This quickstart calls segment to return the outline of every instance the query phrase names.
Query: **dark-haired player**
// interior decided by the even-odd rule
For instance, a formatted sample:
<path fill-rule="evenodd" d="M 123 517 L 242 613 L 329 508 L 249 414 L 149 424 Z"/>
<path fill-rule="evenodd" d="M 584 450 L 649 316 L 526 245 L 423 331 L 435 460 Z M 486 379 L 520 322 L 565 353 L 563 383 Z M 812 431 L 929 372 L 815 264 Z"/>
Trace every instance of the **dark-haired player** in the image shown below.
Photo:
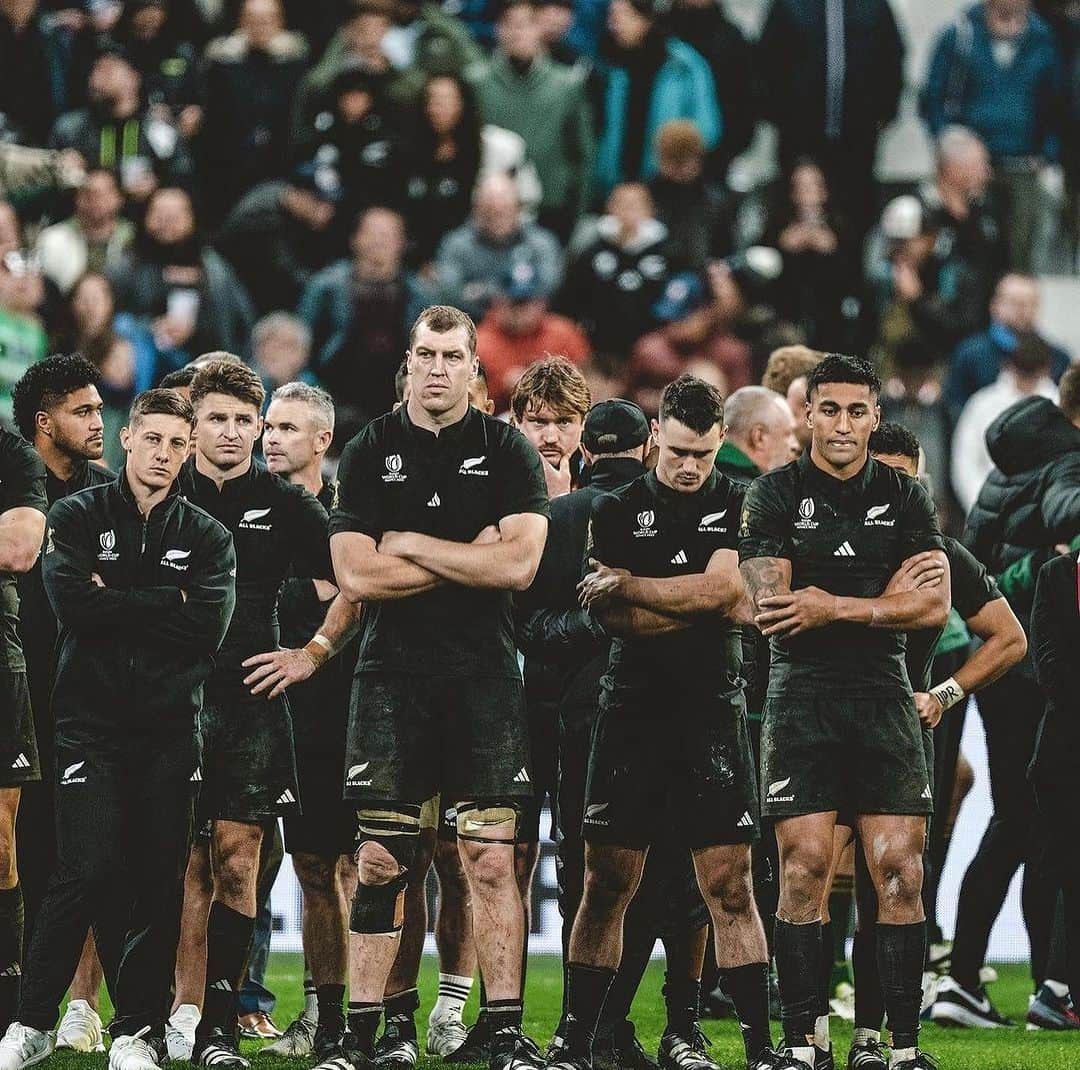
<path fill-rule="evenodd" d="M 196 421 L 196 450 L 179 478 L 186 495 L 225 525 L 233 535 L 237 560 L 237 606 L 211 678 L 201 719 L 203 754 L 200 819 L 210 824 L 210 846 L 199 842 L 193 851 L 188 878 L 194 903 L 204 895 L 210 873 L 214 891 L 206 924 L 206 966 L 202 1016 L 195 1035 L 194 1058 L 203 1065 L 247 1066 L 237 1049 L 237 991 L 253 937 L 260 849 L 265 822 L 299 806 L 291 716 L 284 692 L 289 685 L 311 676 L 336 650 L 354 624 L 354 612 L 344 599 L 334 599 L 319 630 L 302 649 L 278 650 L 277 602 L 286 575 L 331 580 L 326 534 L 327 513 L 314 497 L 253 461 L 252 450 L 262 428 L 263 386 L 256 373 L 237 360 L 216 356 L 201 365 L 190 386 Z M 177 1004 L 198 1002 L 198 994 L 182 993 L 178 984 Z M 189 961 L 181 979 L 190 987 L 195 970 Z M 195 921 L 185 917 L 185 931 Z"/>
<path fill-rule="evenodd" d="M 104 452 L 103 402 L 97 387 L 102 376 L 96 367 L 80 355 L 56 355 L 31 365 L 12 390 L 16 426 L 45 463 L 48 506 L 71 493 L 112 481 L 116 476 L 99 464 Z M 58 624 L 42 583 L 40 557 L 34 568 L 19 579 L 19 630 L 23 645 L 41 770 L 53 769 L 54 735 L 51 695 Z M 20 882 L 24 903 L 28 946 L 37 913 L 56 862 L 53 777 L 49 775 L 23 789 L 16 832 Z M 68 1005 L 57 1033 L 57 1047 L 86 1052 L 103 1050 L 102 1023 L 97 1009 L 102 973 L 91 933 L 70 988 Z"/>
<path fill-rule="evenodd" d="M 868 861 L 879 902 L 878 946 L 886 1010 L 894 1039 L 890 1066 L 913 1070 L 933 1065 L 917 1048 L 926 931 L 921 901 L 922 851 L 932 800 L 918 717 L 904 661 L 907 630 L 943 626 L 949 611 L 948 565 L 930 497 L 918 482 L 868 457 L 869 437 L 879 423 L 879 379 L 865 360 L 831 354 L 809 372 L 807 393 L 811 448 L 798 461 L 756 479 L 748 488 L 740 535 L 741 566 L 760 631 L 772 639 L 772 661 L 763 723 L 761 763 L 765 814 L 775 818 L 781 866 L 775 945 L 784 1023 L 786 1068 L 814 1066 L 813 1024 L 821 1010 L 822 935 L 821 910 L 832 854 L 837 810 L 855 814 L 860 839 L 873 845 Z M 928 569 L 932 579 L 915 590 L 889 591 L 890 579 L 903 568 Z"/>
<path fill-rule="evenodd" d="M 763 928 L 753 899 L 750 872 L 750 844 L 758 833 L 758 806 L 740 674 L 741 642 L 736 620 L 745 601 L 736 553 L 736 535 L 744 490 L 713 467 L 723 436 L 723 400 L 714 388 L 686 374 L 665 388 L 653 432 L 660 450 L 656 470 L 596 500 L 592 504 L 588 571 L 580 586 L 581 601 L 614 636 L 590 756 L 583 832 L 586 844 L 584 893 L 570 938 L 563 1047 L 548 1065 L 556 1070 L 576 1070 L 591 1065 L 593 1035 L 622 954 L 623 918 L 638 886 L 650 846 L 658 837 L 675 838 L 692 854 L 699 884 L 716 928 L 716 962 L 742 1023 L 748 1067 L 773 1065 L 768 1019 L 768 959 Z M 660 1064 L 669 1070 L 696 1070 L 716 1066 L 704 1053 L 696 1026 L 700 984 L 687 983 L 680 1014 L 671 1015 L 660 1048 Z"/>
<path fill-rule="evenodd" d="M 190 404 L 173 391 L 153 390 L 137 396 L 120 439 L 127 455 L 123 473 L 113 482 L 69 494 L 51 508 L 42 565 L 44 583 L 60 625 L 53 703 L 56 720 L 56 813 L 58 864 L 42 906 L 29 954 L 18 1015 L 0 1042 L 0 1068 L 19 1070 L 49 1057 L 59 1007 L 91 923 L 115 1003 L 109 1064 L 111 1070 L 155 1070 L 164 1058 L 164 1031 L 177 944 L 184 867 L 190 846 L 199 752 L 198 717 L 207 678 L 233 610 L 235 559 L 229 532 L 180 494 L 176 478 L 188 453 L 193 417 Z"/>
<path fill-rule="evenodd" d="M 37 560 L 46 524 L 45 467 L 28 442 L 0 427 L 0 859 L 4 859 L 0 869 L 0 1026 L 11 1022 L 17 1001 L 23 942 L 23 904 L 15 858 L 16 819 L 23 784 L 41 779 L 25 660 L 18 627 L 19 599 L 16 577 L 30 572 Z"/>
<path fill-rule="evenodd" d="M 546 538 L 548 505 L 540 458 L 519 432 L 469 406 L 469 384 L 476 374 L 476 331 L 468 315 L 445 305 L 421 312 L 410 334 L 408 402 L 370 424 L 345 447 L 339 472 L 339 495 L 331 524 L 331 551 L 340 588 L 350 600 L 364 604 L 364 624 L 350 714 L 345 793 L 359 808 L 358 888 L 352 905 L 349 1029 L 343 1048 L 320 1065 L 329 1070 L 352 1070 L 370 1062 L 388 978 L 398 950 L 406 886 L 423 876 L 414 870 L 422 804 L 442 789 L 455 805 L 460 854 L 472 894 L 477 952 L 486 987 L 492 1070 L 519 1070 L 541 1064 L 535 1049 L 522 1034 L 521 953 L 524 937 L 522 902 L 513 871 L 520 802 L 532 795 L 526 723 L 513 639 L 510 591 L 526 589 L 535 574 Z"/>

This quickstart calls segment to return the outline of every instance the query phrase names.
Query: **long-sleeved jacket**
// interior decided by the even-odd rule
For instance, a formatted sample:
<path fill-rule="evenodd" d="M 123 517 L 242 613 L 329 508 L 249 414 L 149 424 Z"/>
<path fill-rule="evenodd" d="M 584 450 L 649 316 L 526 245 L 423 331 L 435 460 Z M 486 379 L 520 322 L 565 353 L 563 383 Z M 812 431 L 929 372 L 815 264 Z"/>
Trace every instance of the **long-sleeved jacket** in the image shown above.
<path fill-rule="evenodd" d="M 177 487 L 144 518 L 137 507 L 124 472 L 114 482 L 87 489 L 57 501 L 50 511 L 42 568 L 45 588 L 60 624 L 53 703 L 58 741 L 68 744 L 105 746 L 135 734 L 158 735 L 195 726 L 204 687 L 231 618 L 235 600 L 235 558 L 231 533 L 213 518 L 181 496 Z M 98 575 L 105 586 L 95 584 L 92 575 Z"/>

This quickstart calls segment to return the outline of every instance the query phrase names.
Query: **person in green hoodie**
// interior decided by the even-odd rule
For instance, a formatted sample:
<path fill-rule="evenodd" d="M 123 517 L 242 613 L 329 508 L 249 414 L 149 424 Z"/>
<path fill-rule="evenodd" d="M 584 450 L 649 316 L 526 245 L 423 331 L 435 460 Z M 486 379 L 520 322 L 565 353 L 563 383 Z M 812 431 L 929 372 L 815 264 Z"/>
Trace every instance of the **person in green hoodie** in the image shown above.
<path fill-rule="evenodd" d="M 726 435 L 715 462 L 716 467 L 731 478 L 746 483 L 763 473 L 781 467 L 794 459 L 800 453 L 793 414 L 783 398 L 772 390 L 759 386 L 747 386 L 734 391 L 725 402 Z"/>

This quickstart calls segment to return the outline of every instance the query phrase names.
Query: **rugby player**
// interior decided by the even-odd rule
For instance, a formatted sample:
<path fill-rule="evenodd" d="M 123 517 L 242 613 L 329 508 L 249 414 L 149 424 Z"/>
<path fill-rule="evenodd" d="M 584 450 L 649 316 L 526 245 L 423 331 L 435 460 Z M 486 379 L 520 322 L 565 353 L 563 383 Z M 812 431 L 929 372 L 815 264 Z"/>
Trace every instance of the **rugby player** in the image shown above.
<path fill-rule="evenodd" d="M 0 427 L 0 1025 L 11 1023 L 18 1002 L 23 946 L 23 900 L 16 864 L 16 817 L 23 785 L 41 778 L 25 659 L 19 633 L 19 596 L 16 577 L 30 572 L 37 560 L 44 533 L 47 508 L 44 464 L 28 442 Z"/>
<path fill-rule="evenodd" d="M 165 1024 L 176 953 L 184 867 L 190 848 L 199 756 L 198 721 L 204 685 L 234 609 L 235 559 L 228 530 L 180 495 L 176 478 L 187 455 L 194 416 L 188 402 L 172 391 L 152 390 L 137 396 L 120 439 L 127 455 L 124 472 L 113 482 L 68 495 L 52 506 L 42 565 L 43 582 L 60 624 L 53 703 L 56 720 L 56 814 L 58 865 L 46 895 L 30 949 L 18 1016 L 0 1043 L 0 1068 L 16 1070 L 45 1059 L 53 1048 L 52 1027 L 91 923 L 115 1003 L 109 1063 L 111 1070 L 153 1070 L 163 1062 Z"/>
<path fill-rule="evenodd" d="M 763 721 L 761 762 L 765 815 L 775 818 L 781 868 L 775 946 L 783 1014 L 785 1067 L 812 1067 L 815 1061 L 814 1026 L 821 1008 L 822 942 L 821 909 L 831 865 L 837 810 L 855 813 L 860 838 L 875 845 L 868 862 L 879 902 L 877 944 L 892 1042 L 890 1066 L 910 1070 L 933 1066 L 917 1046 L 926 933 L 921 898 L 923 846 L 932 799 L 917 712 L 904 664 L 905 631 L 944 625 L 949 609 L 948 563 L 930 498 L 919 483 L 868 456 L 869 437 L 880 421 L 880 380 L 864 360 L 831 353 L 810 371 L 806 390 L 811 447 L 795 462 L 755 480 L 748 488 L 740 535 L 741 567 L 760 631 L 772 640 L 772 661 Z M 900 568 L 926 566 L 936 580 L 913 591 L 889 592 L 888 582 Z"/>
<path fill-rule="evenodd" d="M 354 612 L 343 599 L 334 598 L 323 624 L 302 649 L 278 649 L 277 603 L 282 582 L 289 575 L 326 581 L 331 579 L 326 540 L 326 511 L 312 495 L 253 462 L 252 450 L 262 428 L 261 408 L 266 394 L 257 375 L 240 362 L 210 358 L 198 369 L 190 388 L 196 423 L 196 450 L 181 472 L 180 483 L 187 497 L 221 521 L 233 534 L 237 557 L 237 608 L 210 680 L 200 722 L 203 738 L 202 787 L 199 804 L 200 825 L 209 827 L 210 841 L 197 841 L 189 868 L 186 928 L 201 926 L 209 875 L 213 890 L 206 923 L 206 964 L 201 1017 L 195 1035 L 193 1058 L 203 1065 L 248 1065 L 237 1051 L 237 993 L 253 937 L 260 850 L 265 822 L 299 807 L 291 717 L 284 690 L 308 677 L 333 653 L 354 624 Z M 182 971 L 188 990 L 177 987 L 176 1003 L 190 1005 L 200 998 L 191 989 L 201 963 L 188 963 Z"/>
<path fill-rule="evenodd" d="M 653 431 L 659 450 L 656 470 L 592 503 L 587 573 L 580 586 L 580 601 L 616 639 L 612 644 L 590 756 L 583 833 L 586 843 L 584 893 L 571 934 L 567 978 L 565 1044 L 547 1065 L 555 1070 L 576 1070 L 591 1065 L 594 1032 L 622 954 L 623 919 L 640 880 L 648 850 L 656 837 L 673 838 L 693 856 L 698 881 L 716 929 L 716 963 L 742 1023 L 748 1067 L 773 1065 L 768 1016 L 768 969 L 765 936 L 752 893 L 749 850 L 758 828 L 756 790 L 740 675 L 741 641 L 736 620 L 746 599 L 737 564 L 736 535 L 744 490 L 713 467 L 723 436 L 723 399 L 713 387 L 686 374 L 664 389 Z M 660 1064 L 670 1070 L 714 1066 L 704 1053 L 696 1023 L 699 985 L 691 983 L 676 1020 L 670 1021 L 660 1044 Z"/>
<path fill-rule="evenodd" d="M 410 334 L 408 401 L 395 412 L 372 421 L 345 449 L 339 471 L 339 494 L 331 525 L 331 549 L 339 587 L 350 600 L 365 603 L 361 650 L 350 712 L 345 793 L 359 808 L 358 886 L 351 913 L 349 1032 L 336 1055 L 320 1064 L 327 1070 L 364 1067 L 371 1058 L 388 977 L 397 953 L 406 886 L 423 875 L 413 869 L 423 803 L 441 789 L 454 801 L 461 856 L 473 899 L 475 944 L 485 983 L 493 1070 L 539 1066 L 539 1055 L 521 1031 L 521 953 L 524 937 L 522 904 L 513 869 L 520 803 L 532 796 L 526 724 L 510 614 L 510 591 L 525 589 L 533 579 L 546 538 L 548 504 L 540 457 L 519 432 L 469 406 L 468 388 L 477 366 L 475 326 L 466 314 L 447 306 L 434 306 L 421 313 Z"/>
<path fill-rule="evenodd" d="M 113 481 L 115 475 L 98 463 L 104 453 L 103 402 L 97 387 L 101 374 L 90 362 L 78 355 L 59 355 L 32 364 L 12 390 L 15 423 L 45 463 L 48 505 L 75 491 Z M 51 696 L 58 624 L 41 579 L 40 557 L 34 568 L 19 579 L 19 631 L 23 644 L 40 766 L 45 771 L 53 769 L 54 737 Z M 34 921 L 56 862 L 56 846 L 53 778 L 49 775 L 23 789 L 16 832 L 19 879 L 25 905 L 27 946 L 32 936 Z M 57 1033 L 56 1046 L 86 1052 L 104 1050 L 98 1004 L 102 973 L 94 945 L 93 933 L 89 933 L 70 988 L 68 1005 Z"/>

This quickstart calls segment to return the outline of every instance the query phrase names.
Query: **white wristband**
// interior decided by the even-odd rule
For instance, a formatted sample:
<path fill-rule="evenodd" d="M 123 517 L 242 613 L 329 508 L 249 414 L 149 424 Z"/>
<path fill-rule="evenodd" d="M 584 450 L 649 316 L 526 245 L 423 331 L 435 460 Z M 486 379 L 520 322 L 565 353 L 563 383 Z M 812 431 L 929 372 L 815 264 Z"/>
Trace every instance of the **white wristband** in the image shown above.
<path fill-rule="evenodd" d="M 323 647 L 329 655 L 333 655 L 335 652 L 335 648 L 333 643 L 327 637 L 320 633 L 318 633 L 313 636 L 311 641 Z"/>
<path fill-rule="evenodd" d="M 965 695 L 965 691 L 953 677 L 931 688 L 929 693 L 939 701 L 944 711 L 950 708 L 961 700 Z"/>

